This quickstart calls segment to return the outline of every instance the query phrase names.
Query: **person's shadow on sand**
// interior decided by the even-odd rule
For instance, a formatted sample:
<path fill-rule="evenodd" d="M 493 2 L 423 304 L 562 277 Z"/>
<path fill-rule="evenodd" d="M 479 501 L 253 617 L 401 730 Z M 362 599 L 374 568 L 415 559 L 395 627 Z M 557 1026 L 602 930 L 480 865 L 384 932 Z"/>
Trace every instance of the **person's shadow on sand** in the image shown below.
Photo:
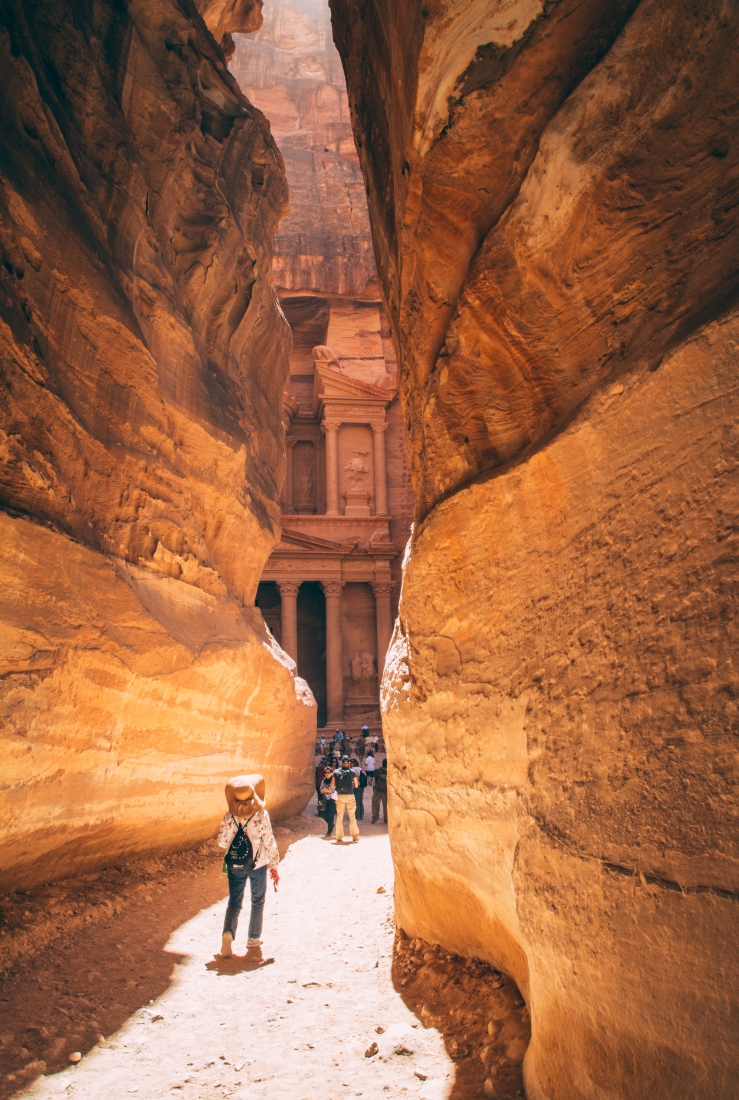
<path fill-rule="evenodd" d="M 213 960 L 205 964 L 206 969 L 214 971 L 219 975 L 234 975 L 245 972 L 259 969 L 274 962 L 274 957 L 263 959 L 261 947 L 250 947 L 244 956 L 233 955 L 229 957 L 225 957 L 220 954 L 216 954 Z"/>

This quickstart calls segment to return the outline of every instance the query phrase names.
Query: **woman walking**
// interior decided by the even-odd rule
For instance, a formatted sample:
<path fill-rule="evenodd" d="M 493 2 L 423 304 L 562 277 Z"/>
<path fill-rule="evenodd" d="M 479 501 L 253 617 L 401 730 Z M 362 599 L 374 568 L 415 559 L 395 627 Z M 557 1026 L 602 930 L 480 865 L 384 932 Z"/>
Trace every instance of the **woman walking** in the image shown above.
<path fill-rule="evenodd" d="M 320 811 L 327 825 L 327 830 L 324 839 L 330 838 L 333 832 L 336 815 L 337 795 L 332 769 L 327 765 L 324 774 L 324 778 L 320 785 L 319 794 L 319 803 L 323 803 L 323 810 Z"/>
<path fill-rule="evenodd" d="M 248 933 L 247 948 L 260 947 L 268 869 L 276 890 L 279 879 L 279 854 L 264 801 L 265 783 L 261 775 L 235 776 L 226 786 L 225 791 L 229 809 L 222 822 L 217 843 L 226 853 L 222 869 L 228 874 L 229 898 L 223 928 L 221 953 L 222 957 L 231 957 L 247 880 L 250 884 L 251 910 Z"/>

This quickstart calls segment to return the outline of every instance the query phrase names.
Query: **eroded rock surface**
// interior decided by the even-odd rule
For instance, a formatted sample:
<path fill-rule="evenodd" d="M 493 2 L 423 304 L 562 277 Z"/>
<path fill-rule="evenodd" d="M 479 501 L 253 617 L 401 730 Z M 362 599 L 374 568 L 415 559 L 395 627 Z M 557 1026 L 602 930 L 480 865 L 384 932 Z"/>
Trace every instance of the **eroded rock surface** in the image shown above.
<path fill-rule="evenodd" d="M 211 829 L 220 779 L 262 759 L 271 739 L 272 805 L 278 810 L 309 794 L 310 728 L 316 717 L 312 702 L 248 608 L 279 528 L 278 496 L 284 469 L 281 403 L 291 340 L 271 285 L 271 238 L 287 199 L 283 165 L 263 116 L 244 98 L 198 14 L 169 1 L 88 7 L 60 2 L 6 3 L 0 40 L 4 124 L 0 152 L 0 311 L 3 400 L 0 412 L 0 489 L 3 508 L 2 689 L 5 801 L 4 882 L 57 875 L 120 852 L 199 839 Z"/>
<path fill-rule="evenodd" d="M 206 25 L 216 41 L 220 44 L 226 56 L 230 58 L 233 54 L 235 47 L 233 33 L 245 34 L 257 31 L 263 24 L 263 0 L 196 0 L 196 5 Z"/>
<path fill-rule="evenodd" d="M 732 1020 L 737 1012 L 737 675 L 735 665 L 737 466 L 737 196 L 739 189 L 735 55 L 739 25 L 735 11 L 718 2 L 686 9 L 662 2 L 426 5 L 377 0 L 361 8 L 333 0 L 336 40 L 344 58 L 389 319 L 395 335 L 419 511 L 384 688 L 384 726 L 391 757 L 391 812 L 399 923 L 410 934 L 489 961 L 514 976 L 531 1010 L 532 1037 L 523 1072 L 530 1100 L 732 1096 L 738 1066 Z"/>

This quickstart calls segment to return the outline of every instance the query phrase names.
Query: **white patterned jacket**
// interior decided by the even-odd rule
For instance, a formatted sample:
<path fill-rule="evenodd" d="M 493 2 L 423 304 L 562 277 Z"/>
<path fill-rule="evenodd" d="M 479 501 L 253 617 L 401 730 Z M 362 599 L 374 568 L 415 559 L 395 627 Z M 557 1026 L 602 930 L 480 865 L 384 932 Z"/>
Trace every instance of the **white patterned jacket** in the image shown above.
<path fill-rule="evenodd" d="M 255 813 L 246 823 L 245 830 L 251 842 L 255 857 L 255 870 L 268 864 L 270 868 L 276 868 L 280 859 L 268 812 L 264 810 Z M 229 811 L 223 818 L 217 840 L 218 846 L 222 849 L 228 850 L 237 832 L 237 820 Z"/>

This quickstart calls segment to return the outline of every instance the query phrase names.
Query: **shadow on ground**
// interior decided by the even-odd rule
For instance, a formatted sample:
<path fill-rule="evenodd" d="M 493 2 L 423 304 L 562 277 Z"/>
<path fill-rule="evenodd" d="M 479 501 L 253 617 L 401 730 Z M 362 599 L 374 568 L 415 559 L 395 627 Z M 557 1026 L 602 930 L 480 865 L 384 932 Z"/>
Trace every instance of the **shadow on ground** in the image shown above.
<path fill-rule="evenodd" d="M 216 972 L 220 976 L 234 976 L 242 973 L 260 969 L 275 962 L 275 957 L 263 958 L 261 947 L 257 948 L 249 948 L 244 956 L 234 954 L 229 957 L 225 957 L 220 954 L 216 955 L 213 960 L 205 964 L 205 969 Z"/>
<path fill-rule="evenodd" d="M 175 967 L 184 957 L 165 948 L 174 930 L 227 894 L 226 876 L 221 873 L 222 855 L 210 841 L 199 848 L 158 859 L 147 859 L 0 898 L 0 920 L 3 932 L 2 946 L 10 945 L 15 961 L 4 973 L 0 1005 L 0 1100 L 6 1100 L 42 1074 L 53 1074 L 68 1066 L 70 1052 L 86 1053 L 99 1041 L 115 1034 L 135 1012 L 161 996 L 169 988 Z M 303 816 L 279 824 L 274 828 L 282 857 L 293 842 L 324 827 L 322 822 Z M 237 973 L 267 965 L 259 951 L 259 960 L 249 954 L 226 960 L 217 955 L 211 965 L 220 974 Z"/>
<path fill-rule="evenodd" d="M 447 954 L 439 945 L 432 945 L 420 939 L 409 940 L 402 931 L 396 934 L 393 956 L 392 975 L 393 985 L 409 1008 L 426 1027 L 434 1027 L 441 1035 L 450 1058 L 455 1063 L 455 1074 L 449 1100 L 478 1100 L 482 1097 L 509 1100 L 523 1096 L 522 1062 L 530 1037 L 530 1023 L 528 1011 L 514 982 L 482 961 Z"/>

